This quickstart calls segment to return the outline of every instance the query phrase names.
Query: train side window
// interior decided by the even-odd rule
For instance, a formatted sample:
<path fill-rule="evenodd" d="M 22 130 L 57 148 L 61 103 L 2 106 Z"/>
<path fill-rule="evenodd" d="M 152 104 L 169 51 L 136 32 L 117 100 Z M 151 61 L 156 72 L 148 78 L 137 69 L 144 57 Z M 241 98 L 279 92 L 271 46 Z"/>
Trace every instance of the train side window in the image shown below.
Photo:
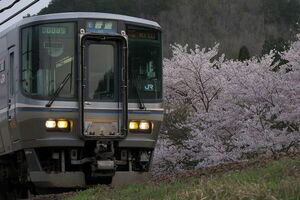
<path fill-rule="evenodd" d="M 0 72 L 3 72 L 5 69 L 5 60 L 3 59 L 4 60 L 0 60 Z"/>
<path fill-rule="evenodd" d="M 14 52 L 10 53 L 9 60 L 10 58 L 10 94 L 13 94 L 14 92 Z"/>

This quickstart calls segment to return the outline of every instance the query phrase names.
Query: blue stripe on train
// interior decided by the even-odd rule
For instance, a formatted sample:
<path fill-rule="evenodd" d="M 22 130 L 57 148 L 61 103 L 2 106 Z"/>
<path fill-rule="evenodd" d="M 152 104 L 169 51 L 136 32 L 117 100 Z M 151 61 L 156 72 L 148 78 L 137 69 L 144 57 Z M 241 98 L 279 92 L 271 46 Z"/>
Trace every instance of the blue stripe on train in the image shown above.
<path fill-rule="evenodd" d="M 78 109 L 74 108 L 50 108 L 32 107 L 19 107 L 18 106 L 17 111 L 24 112 L 78 112 Z M 109 114 L 120 113 L 122 112 L 117 110 L 101 109 L 86 109 L 86 112 L 93 113 L 104 113 Z M 128 111 L 129 114 L 163 114 L 163 111 L 152 111 L 148 110 L 150 111 Z"/>

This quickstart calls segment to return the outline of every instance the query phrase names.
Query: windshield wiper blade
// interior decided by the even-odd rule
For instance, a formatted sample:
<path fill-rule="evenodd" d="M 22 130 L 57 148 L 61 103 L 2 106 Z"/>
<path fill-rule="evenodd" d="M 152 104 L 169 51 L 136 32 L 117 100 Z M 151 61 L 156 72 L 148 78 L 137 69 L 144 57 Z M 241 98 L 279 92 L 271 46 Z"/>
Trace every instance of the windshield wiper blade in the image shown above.
<path fill-rule="evenodd" d="M 61 91 L 64 87 L 67 82 L 70 78 L 71 77 L 71 73 L 70 73 L 68 74 L 67 74 L 63 81 L 60 83 L 60 85 L 55 92 L 52 97 L 46 105 L 46 107 L 51 107 L 53 103 L 57 97 L 60 93 Z"/>
<path fill-rule="evenodd" d="M 139 91 L 137 86 L 135 84 L 135 88 L 137 93 L 139 108 L 141 110 L 146 110 L 146 108 L 144 104 L 143 99 L 142 99 Z"/>

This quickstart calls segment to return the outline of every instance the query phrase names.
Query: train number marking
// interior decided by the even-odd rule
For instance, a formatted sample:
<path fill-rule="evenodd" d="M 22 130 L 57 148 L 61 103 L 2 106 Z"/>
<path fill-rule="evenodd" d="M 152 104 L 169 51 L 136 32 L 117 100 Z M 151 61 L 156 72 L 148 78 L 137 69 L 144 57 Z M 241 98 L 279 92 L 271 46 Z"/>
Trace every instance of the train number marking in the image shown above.
<path fill-rule="evenodd" d="M 2 74 L 0 78 L 0 84 L 4 84 L 5 82 L 5 78 L 6 80 L 5 74 Z"/>

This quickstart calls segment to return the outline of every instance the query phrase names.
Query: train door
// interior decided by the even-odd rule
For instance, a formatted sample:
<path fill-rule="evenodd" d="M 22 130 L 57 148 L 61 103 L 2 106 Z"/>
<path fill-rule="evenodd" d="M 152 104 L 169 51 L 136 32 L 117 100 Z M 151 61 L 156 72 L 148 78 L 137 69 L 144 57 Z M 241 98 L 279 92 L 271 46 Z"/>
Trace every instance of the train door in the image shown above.
<path fill-rule="evenodd" d="M 83 122 L 82 127 L 84 136 L 99 138 L 124 138 L 127 134 L 127 120 L 128 116 L 127 101 L 127 77 L 125 74 L 126 59 L 124 58 L 126 54 L 123 50 L 127 45 L 126 40 L 122 40 L 122 37 L 86 36 L 82 42 L 82 89 L 82 118 Z"/>
<path fill-rule="evenodd" d="M 15 48 L 13 47 L 9 49 L 8 54 L 9 65 L 8 68 L 8 77 L 7 75 L 8 81 L 7 80 L 8 90 L 8 101 L 7 99 L 8 105 L 7 104 L 8 109 L 7 111 L 8 127 L 9 131 L 11 140 L 12 142 L 16 141 L 20 139 L 20 136 L 17 130 L 16 110 L 16 106 L 15 91 L 15 65 Z"/>

